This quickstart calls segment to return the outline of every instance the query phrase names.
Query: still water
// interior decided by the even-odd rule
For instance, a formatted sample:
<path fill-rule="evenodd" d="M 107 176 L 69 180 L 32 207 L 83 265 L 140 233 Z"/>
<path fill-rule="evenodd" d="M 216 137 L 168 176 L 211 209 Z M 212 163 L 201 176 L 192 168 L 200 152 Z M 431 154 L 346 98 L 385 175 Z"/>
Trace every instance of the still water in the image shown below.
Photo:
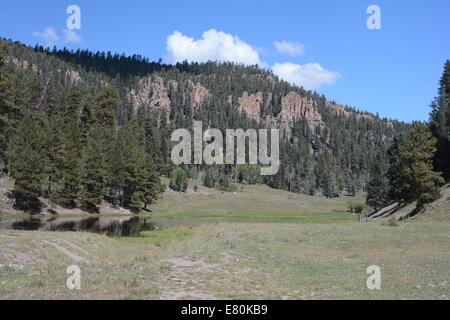
<path fill-rule="evenodd" d="M 46 218 L 32 217 L 12 220 L 8 219 L 0 221 L 0 229 L 6 229 L 30 231 L 35 231 L 39 230 L 44 231 L 77 231 L 98 233 L 121 237 L 139 236 L 141 231 L 155 230 L 156 226 L 146 218 L 134 216 L 135 217 L 96 217 L 58 217 Z"/>

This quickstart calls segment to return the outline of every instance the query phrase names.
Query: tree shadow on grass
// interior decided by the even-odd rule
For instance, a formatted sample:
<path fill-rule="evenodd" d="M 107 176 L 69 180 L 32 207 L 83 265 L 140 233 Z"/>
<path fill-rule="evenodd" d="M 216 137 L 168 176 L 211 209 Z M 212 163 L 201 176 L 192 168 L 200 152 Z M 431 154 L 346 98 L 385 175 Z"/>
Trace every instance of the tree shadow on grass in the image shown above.
<path fill-rule="evenodd" d="M 32 214 L 38 214 L 42 212 L 42 209 L 46 206 L 36 197 L 34 197 L 26 193 L 16 191 L 12 191 L 7 194 L 7 196 L 13 204 L 13 209 L 17 210 Z"/>

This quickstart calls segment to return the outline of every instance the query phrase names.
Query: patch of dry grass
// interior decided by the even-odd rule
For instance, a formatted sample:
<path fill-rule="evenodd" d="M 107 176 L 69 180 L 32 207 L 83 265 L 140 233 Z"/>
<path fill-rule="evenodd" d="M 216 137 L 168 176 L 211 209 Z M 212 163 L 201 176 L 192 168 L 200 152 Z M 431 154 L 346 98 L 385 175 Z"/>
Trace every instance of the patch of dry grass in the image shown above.
<path fill-rule="evenodd" d="M 180 228 L 145 233 L 142 238 L 126 239 L 114 239 L 88 233 L 1 232 L 0 271 L 0 298 L 99 299 L 103 298 L 122 299 L 130 298 L 143 299 L 210 299 L 214 298 L 241 299 L 345 299 L 417 298 L 447 299 L 450 286 L 448 267 L 450 263 L 450 226 L 441 223 L 427 222 L 423 223 L 406 223 L 397 228 L 393 228 L 372 223 L 360 225 L 356 224 L 338 224 L 226 223 Z M 65 289 L 66 267 L 74 263 L 79 264 L 82 271 L 82 290 L 78 292 Z M 382 291 L 369 291 L 366 287 L 366 268 L 374 264 L 380 266 L 382 271 Z M 49 244 L 55 242 L 66 250 L 60 250 Z M 85 258 L 75 262 L 74 256 Z"/>

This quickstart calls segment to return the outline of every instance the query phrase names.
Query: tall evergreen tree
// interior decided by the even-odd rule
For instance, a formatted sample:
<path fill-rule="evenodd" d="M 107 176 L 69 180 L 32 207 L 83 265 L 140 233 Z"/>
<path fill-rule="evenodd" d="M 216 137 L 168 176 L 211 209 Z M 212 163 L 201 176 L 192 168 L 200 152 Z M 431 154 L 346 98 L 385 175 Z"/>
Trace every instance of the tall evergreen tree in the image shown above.
<path fill-rule="evenodd" d="M 103 131 L 105 138 L 101 149 L 103 160 L 104 158 L 104 174 L 105 192 L 105 196 L 111 196 L 118 178 L 114 174 L 114 153 L 115 145 L 117 142 L 117 128 L 118 124 L 117 119 L 117 114 L 119 102 L 119 99 L 117 91 L 113 86 L 103 86 L 97 94 L 94 100 L 94 104 L 91 112 L 92 116 L 91 123 Z"/>
<path fill-rule="evenodd" d="M 10 139 L 7 152 L 8 156 L 8 167 L 10 175 L 15 179 L 13 194 L 16 202 L 15 204 L 18 209 L 36 213 L 41 210 L 41 204 L 38 199 L 42 194 L 42 186 L 44 175 L 46 154 L 44 142 L 45 136 L 42 129 L 42 124 L 37 119 L 27 115 L 19 122 L 16 130 L 14 136 Z"/>
<path fill-rule="evenodd" d="M 386 205 L 389 198 L 389 181 L 387 175 L 388 167 L 386 162 L 380 152 L 372 161 L 370 167 L 370 179 L 368 183 L 367 192 L 367 198 L 366 203 L 371 207 L 377 210 L 381 209 Z"/>
<path fill-rule="evenodd" d="M 13 100 L 14 95 L 13 92 L 14 88 L 12 79 L 13 75 L 13 68 L 6 63 L 7 55 L 7 48 L 5 44 L 0 44 L 0 176 L 6 168 L 6 160 L 7 162 L 6 152 L 8 140 L 12 133 L 13 125 L 12 123 L 15 119 L 15 114 L 19 111 Z"/>
<path fill-rule="evenodd" d="M 91 95 L 87 95 L 89 96 L 83 97 L 81 104 L 81 110 L 80 121 L 81 131 L 83 139 L 85 139 L 88 131 L 91 125 L 93 124 L 94 120 L 93 115 L 93 111 L 95 103 L 94 104 L 94 99 Z"/>
<path fill-rule="evenodd" d="M 150 156 L 145 153 L 139 164 L 140 167 L 139 170 L 141 172 L 140 177 L 139 191 L 141 192 L 142 196 L 142 201 L 144 204 L 144 209 L 147 210 L 148 206 L 154 203 L 158 200 L 160 191 L 160 179 L 153 162 Z"/>
<path fill-rule="evenodd" d="M 444 68 L 444 72 L 440 81 L 440 85 L 438 93 L 438 96 L 432 104 L 432 110 L 430 116 L 430 130 L 437 139 L 437 149 L 434 164 L 437 171 L 443 172 L 443 175 L 446 180 L 450 180 L 450 60 L 447 60 Z"/>
<path fill-rule="evenodd" d="M 441 174 L 433 171 L 433 160 L 436 149 L 436 140 L 426 126 L 420 123 L 415 123 L 411 131 L 399 148 L 399 166 L 400 194 L 403 200 L 409 201 L 418 200 L 419 207 L 436 199 L 438 195 L 438 190 L 437 185 L 442 182 Z"/>
<path fill-rule="evenodd" d="M 61 157 L 62 157 L 59 169 L 59 178 L 57 190 L 57 202 L 64 207 L 74 208 L 77 203 L 77 198 L 80 191 L 81 184 L 80 177 L 81 136 L 78 112 L 80 108 L 80 100 L 81 100 L 79 92 L 75 91 L 69 95 L 63 117 L 64 129 L 62 133 Z"/>
<path fill-rule="evenodd" d="M 387 153 L 388 159 L 388 167 L 387 176 L 389 183 L 389 201 L 400 201 L 402 198 L 401 189 L 400 168 L 399 149 L 402 144 L 404 140 L 403 136 L 398 136 L 394 138 L 392 145 L 389 148 Z"/>
<path fill-rule="evenodd" d="M 105 86 L 100 89 L 95 99 L 95 104 L 93 108 L 92 113 L 93 121 L 97 124 L 104 128 L 110 136 L 114 136 L 116 131 L 117 121 L 117 110 L 119 102 L 118 94 L 116 89 L 111 86 Z"/>
<path fill-rule="evenodd" d="M 98 205 L 100 204 L 103 198 L 103 191 L 105 183 L 105 179 L 104 164 L 105 160 L 103 156 L 104 154 L 102 151 L 104 147 L 105 134 L 101 127 L 97 125 L 93 125 L 87 133 L 86 141 L 82 151 L 81 168 L 81 186 L 80 199 L 82 208 L 92 212 L 98 212 Z"/>
<path fill-rule="evenodd" d="M 119 134 L 119 144 L 122 155 L 122 176 L 123 178 L 121 182 L 122 192 L 122 206 L 130 206 L 132 199 L 133 201 L 133 209 L 137 208 L 139 199 L 143 196 L 133 195 L 139 191 L 140 183 L 140 175 L 144 174 L 140 170 L 139 164 L 143 155 L 143 148 L 140 147 L 136 132 L 137 128 L 135 127 L 134 123 L 126 124 Z"/>

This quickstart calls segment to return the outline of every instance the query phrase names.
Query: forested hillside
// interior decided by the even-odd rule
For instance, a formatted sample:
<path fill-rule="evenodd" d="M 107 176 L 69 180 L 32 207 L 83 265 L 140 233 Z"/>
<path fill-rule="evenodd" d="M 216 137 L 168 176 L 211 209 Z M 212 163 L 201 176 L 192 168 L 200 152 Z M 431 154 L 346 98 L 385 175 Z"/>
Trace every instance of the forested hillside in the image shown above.
<path fill-rule="evenodd" d="M 68 207 L 79 207 L 95 212 L 99 203 L 104 199 L 116 205 L 136 210 L 155 202 L 163 188 L 160 184 L 158 175 L 176 178 L 180 171 L 176 171 L 170 159 L 171 146 L 170 135 L 175 128 L 192 128 L 193 120 L 202 120 L 204 128 L 280 128 L 283 137 L 280 147 L 280 172 L 273 177 L 262 177 L 254 166 L 186 166 L 182 168 L 189 177 L 197 179 L 207 186 L 227 191 L 234 190 L 230 182 L 251 183 L 264 183 L 274 188 L 309 194 L 322 193 L 329 197 L 336 197 L 344 192 L 350 194 L 367 190 L 370 164 L 378 157 L 387 153 L 395 137 L 407 133 L 411 127 L 404 123 L 389 120 L 328 101 L 322 96 L 291 85 L 256 66 L 246 66 L 227 63 L 183 63 L 172 66 L 150 61 L 139 56 L 128 57 L 123 55 L 26 47 L 18 43 L 2 40 L 0 55 L 0 171 L 15 178 L 14 197 L 17 205 L 26 210 L 39 210 L 39 197 L 47 197 L 52 204 Z"/>

